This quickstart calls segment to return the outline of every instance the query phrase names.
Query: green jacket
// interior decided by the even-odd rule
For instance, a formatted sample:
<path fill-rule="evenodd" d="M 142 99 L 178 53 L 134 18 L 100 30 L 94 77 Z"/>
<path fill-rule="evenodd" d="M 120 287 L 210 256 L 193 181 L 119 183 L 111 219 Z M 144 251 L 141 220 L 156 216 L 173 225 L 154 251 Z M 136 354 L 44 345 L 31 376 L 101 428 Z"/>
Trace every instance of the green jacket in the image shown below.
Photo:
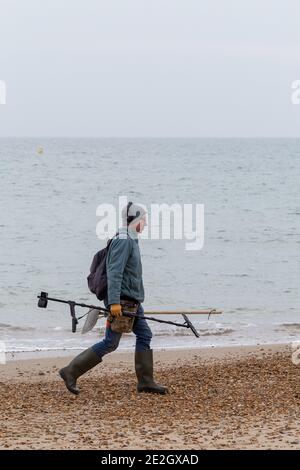
<path fill-rule="evenodd" d="M 110 245 L 106 262 L 107 276 L 107 283 L 108 289 L 106 303 L 108 305 L 120 303 L 120 298 L 124 296 L 134 299 L 140 303 L 144 302 L 144 290 L 142 276 L 142 266 L 140 252 L 137 238 L 131 238 L 128 234 L 126 228 L 121 228 L 118 233 L 124 237 L 124 238 L 117 236 L 113 239 Z"/>

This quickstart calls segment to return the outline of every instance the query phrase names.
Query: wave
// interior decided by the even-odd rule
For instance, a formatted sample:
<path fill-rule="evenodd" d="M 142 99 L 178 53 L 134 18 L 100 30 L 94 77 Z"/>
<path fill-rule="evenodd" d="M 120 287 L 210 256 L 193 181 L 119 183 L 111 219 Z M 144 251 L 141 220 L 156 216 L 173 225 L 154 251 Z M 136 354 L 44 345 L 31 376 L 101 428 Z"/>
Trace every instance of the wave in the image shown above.
<path fill-rule="evenodd" d="M 152 329 L 155 336 L 164 337 L 177 336 L 175 337 L 186 336 L 190 336 L 192 333 L 190 329 L 186 328 L 174 328 L 176 329 L 169 328 L 168 330 L 164 329 L 156 330 Z M 230 334 L 236 331 L 232 328 L 228 327 L 219 327 L 200 329 L 196 327 L 197 333 L 198 331 L 199 336 L 220 336 Z"/>
<path fill-rule="evenodd" d="M 18 326 L 2 323 L 0 323 L 0 332 L 1 330 L 18 331 L 34 331 L 35 329 L 36 328 L 30 327 L 24 327 Z"/>
<path fill-rule="evenodd" d="M 279 324 L 278 326 L 283 328 L 286 329 L 293 329 L 300 330 L 300 323 L 281 323 L 283 324 Z"/>
<path fill-rule="evenodd" d="M 224 329 L 212 330 L 208 330 L 205 332 L 199 332 L 199 335 L 202 336 L 219 336 L 228 334 L 236 332 L 235 331 L 235 330 L 231 328 L 222 328 Z"/>

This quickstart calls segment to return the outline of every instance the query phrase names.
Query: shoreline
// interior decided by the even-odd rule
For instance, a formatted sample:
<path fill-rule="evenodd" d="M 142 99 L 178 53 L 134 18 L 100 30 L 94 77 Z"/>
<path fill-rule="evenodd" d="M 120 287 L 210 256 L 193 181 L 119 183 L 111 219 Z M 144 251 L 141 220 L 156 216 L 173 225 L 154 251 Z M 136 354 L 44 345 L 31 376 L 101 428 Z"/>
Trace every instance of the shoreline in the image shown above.
<path fill-rule="evenodd" d="M 187 360 L 192 356 L 196 356 L 200 359 L 230 359 L 234 354 L 238 358 L 252 353 L 259 356 L 265 353 L 287 352 L 291 350 L 291 343 L 284 342 L 282 343 L 271 343 L 251 345 L 212 346 L 194 347 L 187 348 L 185 347 L 169 347 L 153 348 L 154 354 L 156 359 L 163 359 L 167 363 L 177 362 L 177 358 Z M 55 364 L 66 363 L 85 349 L 71 349 L 36 351 L 22 351 L 10 353 L 6 353 L 6 364 L 0 364 L 0 380 L 3 372 L 14 368 L 13 364 L 17 365 L 22 364 L 26 364 L 34 369 L 38 363 L 46 366 L 51 363 Z M 134 348 L 120 348 L 119 346 L 118 350 L 105 356 L 104 361 L 110 364 L 117 364 L 121 359 L 121 362 L 130 363 L 134 356 Z"/>
<path fill-rule="evenodd" d="M 184 355 L 184 351 L 193 351 L 195 352 L 200 351 L 206 355 L 208 351 L 216 350 L 224 353 L 228 350 L 232 350 L 241 353 L 244 351 L 256 350 L 261 347 L 261 348 L 280 351 L 291 347 L 292 341 L 289 342 L 285 341 L 276 343 L 272 342 L 249 344 L 216 345 L 208 345 L 202 346 L 192 345 L 188 348 L 185 346 L 164 346 L 153 347 L 154 351 L 158 353 L 166 351 L 181 351 Z M 8 351 L 5 353 L 6 359 L 6 363 L 39 359 L 56 359 L 61 357 L 70 358 L 83 351 L 87 347 L 83 348 L 41 349 L 26 351 Z M 132 347 L 124 347 L 120 346 L 117 351 L 113 353 L 113 356 L 121 354 L 122 355 L 130 354 L 135 349 Z"/>
<path fill-rule="evenodd" d="M 106 356 L 101 364 L 79 379 L 81 394 L 75 397 L 67 391 L 58 375 L 58 369 L 68 363 L 68 357 L 26 359 L 9 362 L 5 365 L 0 365 L 0 391 L 3 398 L 0 404 L 0 411 L 3 423 L 0 432 L 0 449 L 9 449 L 200 449 L 300 449 L 299 425 L 300 419 L 299 366 L 292 363 L 290 345 L 270 345 L 219 347 L 196 349 L 154 351 L 155 379 L 169 387 L 169 394 L 164 396 L 137 393 L 134 369 L 134 351 L 124 353 L 118 351 Z"/>

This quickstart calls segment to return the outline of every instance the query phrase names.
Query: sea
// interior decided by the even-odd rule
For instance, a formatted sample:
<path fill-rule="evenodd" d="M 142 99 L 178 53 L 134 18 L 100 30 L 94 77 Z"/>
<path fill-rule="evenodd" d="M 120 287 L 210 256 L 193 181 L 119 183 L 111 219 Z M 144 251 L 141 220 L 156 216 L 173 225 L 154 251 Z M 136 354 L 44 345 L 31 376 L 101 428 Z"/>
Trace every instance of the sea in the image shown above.
<path fill-rule="evenodd" d="M 98 237 L 99 207 L 108 204 L 118 209 L 120 197 L 146 205 L 151 221 L 151 206 L 155 204 L 203 206 L 203 243 L 200 250 L 188 250 L 186 238 L 176 239 L 171 232 L 170 239 L 143 238 L 139 242 L 142 256 L 145 293 L 144 310 L 172 310 L 181 311 L 217 308 L 223 312 L 219 315 L 189 315 L 198 332 L 199 339 L 188 328 L 149 321 L 153 334 L 153 349 L 186 348 L 300 342 L 300 139 L 150 139 L 36 138 L 16 139 L 0 139 L 1 200 L 0 223 L 1 242 L 0 261 L 0 343 L 13 358 L 17 353 L 58 354 L 83 349 L 102 339 L 105 328 L 105 318 L 100 319 L 92 331 L 81 335 L 84 319 L 79 321 L 77 333 L 72 333 L 68 305 L 50 302 L 47 309 L 37 308 L 37 295 L 44 290 L 51 297 L 98 305 L 97 299 L 89 292 L 86 281 L 93 255 L 107 243 Z M 120 345 L 121 350 L 134 349 L 134 334 L 125 334 Z M 173 316 L 160 314 L 157 318 L 184 323 L 181 313 Z M 77 307 L 76 315 L 81 316 L 89 310 Z"/>

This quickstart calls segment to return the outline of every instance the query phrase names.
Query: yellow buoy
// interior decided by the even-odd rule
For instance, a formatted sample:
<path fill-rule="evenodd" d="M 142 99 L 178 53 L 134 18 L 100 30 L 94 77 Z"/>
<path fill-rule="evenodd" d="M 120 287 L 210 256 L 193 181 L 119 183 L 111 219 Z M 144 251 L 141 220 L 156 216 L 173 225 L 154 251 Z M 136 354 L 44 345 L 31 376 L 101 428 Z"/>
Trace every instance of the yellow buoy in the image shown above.
<path fill-rule="evenodd" d="M 44 150 L 42 146 L 39 146 L 37 149 L 37 154 L 42 155 L 44 152 Z"/>

